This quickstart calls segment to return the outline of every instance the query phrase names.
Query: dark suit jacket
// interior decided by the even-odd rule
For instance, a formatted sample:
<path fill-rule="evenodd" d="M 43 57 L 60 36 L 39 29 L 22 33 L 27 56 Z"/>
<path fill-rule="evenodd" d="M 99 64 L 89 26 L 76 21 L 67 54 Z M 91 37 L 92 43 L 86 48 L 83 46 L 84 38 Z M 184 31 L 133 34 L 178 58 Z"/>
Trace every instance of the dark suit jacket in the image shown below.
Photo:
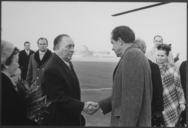
<path fill-rule="evenodd" d="M 187 71 L 186 67 L 187 63 L 186 65 L 187 61 L 183 61 L 181 65 L 180 66 L 180 70 L 181 82 L 184 93 L 184 94 L 186 98 L 186 69 Z"/>
<path fill-rule="evenodd" d="M 18 60 L 21 71 L 21 77 L 24 81 L 26 78 L 28 67 L 30 56 L 35 52 L 31 50 L 30 49 L 30 53 L 28 56 L 27 53 L 24 51 L 26 50 L 23 50 L 19 52 L 19 60 Z"/>
<path fill-rule="evenodd" d="M 148 59 L 149 61 L 150 66 L 151 70 L 152 81 L 153 89 L 152 105 L 152 114 L 157 113 L 155 112 L 160 112 L 162 115 L 163 108 L 164 110 L 163 103 L 163 89 L 161 77 L 160 70 L 157 64 L 153 63 L 152 61 Z"/>
<path fill-rule="evenodd" d="M 152 88 L 151 73 L 149 63 L 147 59 L 144 55 L 140 50 L 136 48 L 130 47 L 125 52 L 116 68 L 114 72 L 112 95 L 110 98 L 103 100 L 99 102 L 100 106 L 103 111 L 104 114 L 108 112 L 112 111 L 111 116 L 111 126 L 151 126 L 151 108 L 152 92 Z"/>
<path fill-rule="evenodd" d="M 186 77 L 187 65 L 187 61 L 183 61 L 181 65 L 180 66 L 180 70 L 179 68 L 180 72 L 181 82 L 184 93 L 185 98 L 186 100 Z M 184 124 L 186 123 L 186 114 L 187 110 L 185 109 L 182 113 L 181 117 L 182 115 L 182 119 L 181 123 Z M 187 104 L 186 107 L 187 109 Z"/>
<path fill-rule="evenodd" d="M 71 65 L 72 69 L 70 70 L 68 66 L 54 53 L 48 62 L 44 70 L 44 73 L 42 79 L 42 89 L 45 95 L 47 95 L 47 100 L 52 101 L 52 103 L 49 108 L 49 110 L 50 114 L 47 116 L 43 122 L 43 124 L 48 125 L 69 125 L 76 126 L 83 125 L 83 116 L 81 116 L 81 112 L 83 109 L 84 105 L 85 104 L 79 100 L 81 99 L 80 92 L 80 88 L 78 79 L 75 72 L 74 71 L 72 64 Z"/>
<path fill-rule="evenodd" d="M 25 105 L 23 97 L 20 97 L 16 91 L 15 92 L 14 86 L 9 78 L 3 73 L 1 73 L 2 87 L 2 125 L 34 125 L 35 123 L 26 118 L 26 103 Z"/>

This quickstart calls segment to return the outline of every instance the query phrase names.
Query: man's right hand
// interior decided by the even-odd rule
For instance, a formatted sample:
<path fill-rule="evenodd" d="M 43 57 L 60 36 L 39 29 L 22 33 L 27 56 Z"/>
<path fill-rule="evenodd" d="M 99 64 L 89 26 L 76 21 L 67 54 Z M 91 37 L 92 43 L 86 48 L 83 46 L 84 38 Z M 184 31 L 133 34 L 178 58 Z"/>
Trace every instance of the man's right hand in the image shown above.
<path fill-rule="evenodd" d="M 99 109 L 100 108 L 98 103 L 97 102 L 89 101 L 84 103 L 84 107 L 83 111 L 88 114 L 91 115 L 98 111 Z"/>

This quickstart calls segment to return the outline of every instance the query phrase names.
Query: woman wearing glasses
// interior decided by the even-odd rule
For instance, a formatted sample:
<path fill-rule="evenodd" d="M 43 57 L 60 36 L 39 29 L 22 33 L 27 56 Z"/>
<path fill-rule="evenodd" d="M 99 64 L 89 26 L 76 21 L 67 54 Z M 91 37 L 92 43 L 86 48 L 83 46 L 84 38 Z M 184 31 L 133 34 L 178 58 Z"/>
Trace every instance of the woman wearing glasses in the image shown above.
<path fill-rule="evenodd" d="M 2 92 L 2 125 L 34 125 L 34 123 L 28 119 L 26 117 L 26 109 L 24 101 L 24 97 L 21 97 L 17 91 L 15 80 L 15 74 L 19 71 L 18 56 L 19 51 L 12 43 L 4 41 L 1 41 L 1 78 L 2 82 L 1 86 Z"/>

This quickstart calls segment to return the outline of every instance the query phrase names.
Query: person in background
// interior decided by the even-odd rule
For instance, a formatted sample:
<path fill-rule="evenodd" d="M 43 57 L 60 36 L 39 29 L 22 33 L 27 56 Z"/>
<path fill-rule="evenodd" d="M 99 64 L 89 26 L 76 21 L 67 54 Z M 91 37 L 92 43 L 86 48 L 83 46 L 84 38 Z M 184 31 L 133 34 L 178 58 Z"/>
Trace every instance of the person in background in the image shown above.
<path fill-rule="evenodd" d="M 151 60 L 152 62 L 156 63 L 156 53 L 158 45 L 165 43 L 163 41 L 163 39 L 161 35 L 155 35 L 153 41 L 153 49 L 147 52 L 145 53 L 147 54 L 145 54 L 147 58 Z M 179 59 L 179 54 L 178 52 L 175 58 L 174 58 L 172 54 L 172 52 L 170 52 L 168 56 L 169 63 L 173 63 L 172 64 L 176 63 Z"/>
<path fill-rule="evenodd" d="M 46 38 L 42 37 L 38 39 L 37 43 L 38 45 L 38 49 L 35 53 L 31 55 L 29 62 L 27 75 L 26 80 L 27 85 L 29 89 L 28 90 L 27 100 L 28 102 L 28 117 L 36 122 L 40 124 L 40 121 L 43 119 L 42 114 L 40 110 L 43 105 L 44 105 L 45 101 L 45 95 L 44 97 L 41 91 L 41 79 L 43 72 L 43 70 L 51 56 L 52 52 L 47 48 L 48 46 L 48 41 Z"/>
<path fill-rule="evenodd" d="M 166 128 L 167 127 L 175 127 L 179 119 L 181 112 L 185 110 L 185 99 L 183 90 L 181 84 L 180 77 L 179 73 L 177 69 L 174 65 L 170 63 L 168 59 L 169 53 L 171 51 L 171 47 L 169 45 L 165 44 L 160 44 L 157 48 L 157 63 L 159 66 L 161 74 L 163 89 L 163 95 L 164 107 L 163 116 Z"/>
<path fill-rule="evenodd" d="M 157 64 L 153 63 L 152 61 L 148 59 L 150 65 L 151 71 L 152 82 L 153 88 L 152 105 L 152 127 L 156 126 L 157 127 L 164 125 L 163 117 L 162 112 L 164 108 L 163 103 L 163 89 L 161 77 L 160 70 Z M 146 51 L 146 44 L 143 40 L 139 39 L 136 39 L 135 42 L 135 46 L 137 46 L 145 55 Z"/>
<path fill-rule="evenodd" d="M 156 54 L 157 46 L 161 44 L 163 44 L 163 39 L 161 35 L 155 35 L 153 39 L 153 48 L 149 51 L 145 53 L 147 54 L 145 54 L 148 59 L 155 63 L 156 63 Z"/>
<path fill-rule="evenodd" d="M 187 60 L 186 60 L 182 62 L 179 69 L 181 78 L 181 82 L 183 89 L 185 97 L 186 100 L 186 73 L 187 69 L 186 68 L 187 64 Z M 186 119 L 186 107 L 185 109 L 182 113 L 181 118 L 182 118 L 181 122 L 180 122 L 182 126 L 186 127 L 187 126 Z"/>
<path fill-rule="evenodd" d="M 17 89 L 15 83 L 16 85 L 17 80 L 14 76 L 19 69 L 18 59 L 18 55 L 19 51 L 12 43 L 2 40 L 1 43 L 1 72 L 2 98 L 2 102 L 1 119 L 2 125 L 35 125 L 35 123 L 27 118 L 26 115 L 26 105 L 23 98 L 18 94 Z"/>
<path fill-rule="evenodd" d="M 21 78 L 24 82 L 26 79 L 26 77 L 28 68 L 29 60 L 30 56 L 34 53 L 34 51 L 30 49 L 30 42 L 26 41 L 25 43 L 24 41 L 24 50 L 20 51 L 19 54 L 19 60 L 18 61 L 20 66 L 21 72 Z"/>

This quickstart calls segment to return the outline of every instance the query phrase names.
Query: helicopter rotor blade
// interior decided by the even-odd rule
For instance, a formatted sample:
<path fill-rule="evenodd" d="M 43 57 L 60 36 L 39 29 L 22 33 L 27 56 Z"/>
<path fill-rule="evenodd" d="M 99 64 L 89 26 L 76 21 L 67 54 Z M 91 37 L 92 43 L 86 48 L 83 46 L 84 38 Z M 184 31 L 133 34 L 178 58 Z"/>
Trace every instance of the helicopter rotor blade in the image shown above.
<path fill-rule="evenodd" d="M 141 7 L 142 8 L 138 8 L 131 10 L 127 11 L 115 14 L 111 15 L 113 16 L 117 16 L 129 13 L 141 10 L 154 7 L 157 6 L 167 4 L 171 2 L 161 2 L 159 3 L 147 6 Z"/>

